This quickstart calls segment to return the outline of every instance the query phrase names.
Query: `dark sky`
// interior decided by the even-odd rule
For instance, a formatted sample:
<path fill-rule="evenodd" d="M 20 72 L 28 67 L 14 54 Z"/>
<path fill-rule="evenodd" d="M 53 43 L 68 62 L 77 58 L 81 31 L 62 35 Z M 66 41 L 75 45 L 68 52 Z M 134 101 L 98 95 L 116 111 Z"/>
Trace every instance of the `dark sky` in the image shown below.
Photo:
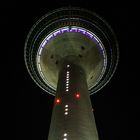
<path fill-rule="evenodd" d="M 129 138 L 128 128 L 129 129 L 128 121 L 128 117 L 129 109 L 132 109 L 130 105 L 128 108 L 128 97 L 130 97 L 130 92 L 129 87 L 132 80 L 130 75 L 130 71 L 129 67 L 130 63 L 132 64 L 130 57 L 130 37 L 135 31 L 131 30 L 130 32 L 130 27 L 135 26 L 135 23 L 131 24 L 130 19 L 132 16 L 130 9 L 127 5 L 115 4 L 115 2 L 110 5 L 108 4 L 105 5 L 100 3 L 96 3 L 92 1 L 87 0 L 83 2 L 54 1 L 49 3 L 49 1 L 42 3 L 40 1 L 32 3 L 24 2 L 12 2 L 3 7 L 4 13 L 2 17 L 4 19 L 1 24 L 5 25 L 8 30 L 8 34 L 12 39 L 7 51 L 10 57 L 8 63 L 11 67 L 13 69 L 13 73 L 8 73 L 11 78 L 12 76 L 12 84 L 14 88 L 14 94 L 16 97 L 16 132 L 17 140 L 47 140 L 48 132 L 50 124 L 53 102 L 54 97 L 47 94 L 36 85 L 30 77 L 26 69 L 24 62 L 24 43 L 29 30 L 32 26 L 40 17 L 48 12 L 48 11 L 65 6 L 76 6 L 86 8 L 90 10 L 95 12 L 103 17 L 111 25 L 115 32 L 117 36 L 119 44 L 120 50 L 120 59 L 119 64 L 114 76 L 108 84 L 100 91 L 92 96 L 91 99 L 93 105 L 96 122 L 100 140 L 121 140 Z M 14 60 L 14 67 L 11 62 L 10 59 Z"/>

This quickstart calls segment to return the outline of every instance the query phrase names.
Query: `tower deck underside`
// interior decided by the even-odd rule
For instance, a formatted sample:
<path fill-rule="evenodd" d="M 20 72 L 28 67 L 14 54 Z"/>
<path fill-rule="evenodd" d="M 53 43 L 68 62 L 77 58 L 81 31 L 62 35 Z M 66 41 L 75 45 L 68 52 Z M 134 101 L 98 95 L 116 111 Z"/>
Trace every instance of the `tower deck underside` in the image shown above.
<path fill-rule="evenodd" d="M 88 91 L 85 72 L 81 67 L 72 63 L 68 61 L 64 61 L 64 62 L 60 70 L 58 83 L 56 95 L 54 103 L 54 105 L 51 123 L 49 135 L 48 140 L 98 140 L 98 136 L 97 131 L 91 104 Z"/>
<path fill-rule="evenodd" d="M 39 71 L 41 76 L 45 83 L 55 90 L 56 90 L 58 81 L 58 77 L 59 71 L 61 67 L 61 60 L 65 58 L 65 57 L 72 56 L 71 60 L 77 65 L 81 66 L 84 70 L 86 74 L 86 79 L 88 87 L 88 89 L 90 89 L 96 85 L 99 81 L 104 73 L 106 68 L 106 63 L 107 59 L 105 50 L 102 43 L 95 35 L 91 33 L 87 30 L 83 28 L 77 27 L 66 27 L 64 28 L 60 28 L 53 32 L 45 38 L 42 42 L 38 51 L 37 61 L 38 71 Z M 60 34 L 56 35 L 56 32 L 57 34 L 59 30 Z"/>
<path fill-rule="evenodd" d="M 38 86 L 48 93 L 52 95 L 56 95 L 56 90 L 58 81 L 58 77 L 60 65 L 60 61 L 67 56 L 73 55 L 75 59 L 74 62 L 85 70 L 87 83 L 88 88 L 90 95 L 98 91 L 106 85 L 113 75 L 116 69 L 118 61 L 118 43 L 115 35 L 110 26 L 101 17 L 96 14 L 86 10 L 79 8 L 61 8 L 45 15 L 40 19 L 35 24 L 31 29 L 26 40 L 25 45 L 25 62 L 29 73 L 32 78 Z"/>

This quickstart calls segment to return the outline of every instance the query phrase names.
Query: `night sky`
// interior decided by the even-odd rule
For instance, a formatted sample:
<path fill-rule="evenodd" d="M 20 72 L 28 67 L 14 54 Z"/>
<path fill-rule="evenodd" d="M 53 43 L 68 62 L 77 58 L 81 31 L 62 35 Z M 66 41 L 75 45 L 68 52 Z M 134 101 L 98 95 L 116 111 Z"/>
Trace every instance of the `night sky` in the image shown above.
<path fill-rule="evenodd" d="M 13 92 L 16 97 L 16 134 L 17 140 L 47 140 L 51 117 L 53 103 L 54 97 L 46 93 L 36 85 L 30 77 L 26 69 L 24 62 L 24 43 L 29 30 L 36 21 L 43 15 L 52 10 L 65 6 L 76 6 L 85 8 L 95 12 L 104 18 L 111 26 L 114 30 L 117 36 L 119 44 L 120 54 L 120 60 L 116 72 L 111 80 L 103 89 L 91 96 L 92 105 L 93 105 L 96 122 L 100 140 L 123 140 L 129 137 L 128 131 L 129 127 L 128 122 L 128 113 L 130 108 L 130 105 L 128 110 L 128 97 L 130 97 L 129 84 L 132 80 L 129 76 L 129 69 L 130 60 L 128 63 L 130 48 L 130 35 L 133 34 L 133 31 L 130 33 L 129 27 L 130 27 L 130 14 L 129 7 L 115 4 L 110 5 L 100 5 L 100 2 L 96 4 L 93 1 L 92 3 L 88 0 L 79 3 L 77 2 L 67 2 L 59 1 L 47 3 L 40 3 L 39 1 L 31 4 L 27 2 L 22 3 L 18 2 L 14 2 L 3 8 L 6 11 L 3 16 L 4 21 L 3 23 L 9 30 L 8 36 L 9 34 L 13 40 L 8 47 L 8 53 L 12 56 L 8 59 L 14 60 L 14 67 L 10 60 L 8 63 L 14 71 L 9 74 L 12 79 L 12 84 L 14 88 L 14 92 Z"/>

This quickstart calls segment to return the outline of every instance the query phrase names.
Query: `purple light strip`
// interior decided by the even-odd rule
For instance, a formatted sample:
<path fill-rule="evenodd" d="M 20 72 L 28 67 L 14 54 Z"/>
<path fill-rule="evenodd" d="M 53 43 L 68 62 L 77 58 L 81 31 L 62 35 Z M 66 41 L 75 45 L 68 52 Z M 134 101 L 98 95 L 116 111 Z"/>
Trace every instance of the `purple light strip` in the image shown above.
<path fill-rule="evenodd" d="M 89 37 L 93 39 L 95 42 L 96 40 L 98 44 L 100 42 L 98 38 L 89 31 L 86 30 L 86 29 L 78 27 L 72 27 L 71 29 L 68 27 L 64 27 L 66 28 L 61 28 L 55 31 L 46 37 L 43 42 L 41 46 L 44 47 L 49 40 L 50 42 L 50 40 L 58 35 L 68 32 L 76 32 L 84 34 Z M 100 47 L 102 47 L 101 44 Z"/>
<path fill-rule="evenodd" d="M 61 34 L 61 30 L 57 30 L 57 31 L 53 33 L 54 37 L 60 34 Z"/>

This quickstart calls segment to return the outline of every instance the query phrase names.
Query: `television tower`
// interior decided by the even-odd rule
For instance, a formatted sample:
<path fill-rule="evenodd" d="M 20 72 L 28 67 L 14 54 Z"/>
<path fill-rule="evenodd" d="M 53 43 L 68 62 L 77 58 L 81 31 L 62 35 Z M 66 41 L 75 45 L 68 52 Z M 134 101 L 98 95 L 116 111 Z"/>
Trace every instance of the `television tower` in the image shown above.
<path fill-rule="evenodd" d="M 108 83 L 115 71 L 118 61 L 118 44 L 115 36 L 111 28 L 101 17 L 96 14 L 84 9 L 78 8 L 62 8 L 51 12 L 45 15 L 36 22 L 31 29 L 27 37 L 25 44 L 25 60 L 26 66 L 30 75 L 37 85 L 45 91 L 50 94 L 55 96 L 52 116 L 48 139 L 49 140 L 98 140 L 98 135 L 95 122 L 94 116 L 92 111 L 92 107 L 90 99 L 90 95 L 98 91 Z"/>

